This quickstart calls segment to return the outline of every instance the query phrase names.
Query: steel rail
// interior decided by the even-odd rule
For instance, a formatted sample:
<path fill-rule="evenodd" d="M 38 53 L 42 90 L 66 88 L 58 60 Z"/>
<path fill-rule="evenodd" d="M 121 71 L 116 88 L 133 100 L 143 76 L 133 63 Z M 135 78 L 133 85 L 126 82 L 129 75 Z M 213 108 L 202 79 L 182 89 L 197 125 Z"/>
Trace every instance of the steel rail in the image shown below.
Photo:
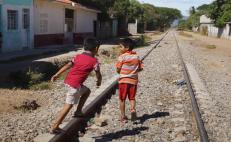
<path fill-rule="evenodd" d="M 80 131 L 84 131 L 85 127 L 87 127 L 87 122 L 92 118 L 93 118 L 95 113 L 99 113 L 101 111 L 101 107 L 106 104 L 108 99 L 110 99 L 113 94 L 115 94 L 118 82 L 118 80 L 119 76 L 115 76 L 115 79 L 102 91 L 100 95 L 89 104 L 85 107 L 84 106 L 83 112 L 84 116 L 88 116 L 87 117 L 81 118 L 74 118 L 64 127 L 62 132 L 61 133 L 54 136 L 49 142 L 68 142 L 77 141 L 78 132 Z M 142 61 L 156 48 L 165 37 L 168 33 L 167 31 L 161 38 L 162 39 L 157 40 L 158 42 L 148 51 L 145 54 L 141 59 Z M 77 137 L 72 137 L 75 136 Z"/>
<path fill-rule="evenodd" d="M 190 78 L 187 67 L 183 59 L 179 44 L 178 45 L 178 41 L 175 34 L 173 34 L 177 47 L 179 56 L 180 56 L 181 63 L 183 67 L 184 77 L 186 81 L 187 85 L 187 86 L 191 100 L 193 112 L 194 112 L 196 121 L 197 122 L 197 126 L 200 136 L 201 142 L 209 142 L 209 141 L 208 137 L 207 132 L 204 125 L 203 120 L 201 116 L 197 101 L 196 100 L 194 92 Z"/>

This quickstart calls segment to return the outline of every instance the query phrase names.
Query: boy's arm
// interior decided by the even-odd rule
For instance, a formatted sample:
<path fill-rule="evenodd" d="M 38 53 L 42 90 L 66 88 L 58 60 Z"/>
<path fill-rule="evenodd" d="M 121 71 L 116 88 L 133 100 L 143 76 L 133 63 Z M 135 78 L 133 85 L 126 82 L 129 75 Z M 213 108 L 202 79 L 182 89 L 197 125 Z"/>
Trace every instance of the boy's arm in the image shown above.
<path fill-rule="evenodd" d="M 119 75 L 121 70 L 121 69 L 123 65 L 123 59 L 121 55 L 118 59 L 118 60 L 115 66 L 116 66 L 116 71 Z"/>
<path fill-rule="evenodd" d="M 116 70 L 118 74 L 120 74 L 121 68 L 117 68 Z"/>
<path fill-rule="evenodd" d="M 73 63 L 71 62 L 68 63 L 59 70 L 56 74 L 52 76 L 51 81 L 52 82 L 53 82 L 64 72 L 70 68 L 71 68 Z"/>
<path fill-rule="evenodd" d="M 96 71 L 96 77 L 97 79 L 96 84 L 98 88 L 101 84 L 102 80 L 102 76 L 100 70 L 96 70 L 95 73 Z"/>
<path fill-rule="evenodd" d="M 138 72 L 142 71 L 144 66 L 142 61 L 140 59 L 139 68 Z"/>
<path fill-rule="evenodd" d="M 101 85 L 102 77 L 100 70 L 100 64 L 97 60 L 97 62 L 94 67 L 94 70 L 96 74 L 97 81 L 96 82 L 96 86 L 99 87 Z"/>

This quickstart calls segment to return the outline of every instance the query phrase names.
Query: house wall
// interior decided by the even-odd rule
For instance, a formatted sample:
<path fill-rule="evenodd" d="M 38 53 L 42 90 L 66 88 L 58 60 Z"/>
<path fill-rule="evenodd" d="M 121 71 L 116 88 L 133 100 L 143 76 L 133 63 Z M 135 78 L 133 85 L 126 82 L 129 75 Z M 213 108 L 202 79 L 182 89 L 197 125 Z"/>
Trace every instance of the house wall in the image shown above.
<path fill-rule="evenodd" d="M 133 35 L 137 34 L 137 26 L 138 22 L 137 19 L 135 23 L 128 23 L 128 32 Z"/>
<path fill-rule="evenodd" d="M 203 27 L 207 27 L 208 31 L 208 36 L 215 37 L 223 38 L 227 39 L 231 39 L 231 27 L 229 23 L 226 24 L 223 28 L 219 28 L 214 25 L 211 19 L 207 17 L 204 15 L 203 14 L 200 18 L 200 30 L 202 33 Z"/>
<path fill-rule="evenodd" d="M 200 23 L 211 23 L 213 21 L 205 15 L 201 15 L 203 16 L 200 16 Z"/>
<path fill-rule="evenodd" d="M 227 39 L 231 39 L 230 31 L 231 29 L 230 24 L 226 24 L 224 28 L 219 28 L 214 26 L 216 25 L 213 24 L 201 24 L 200 27 L 200 31 L 202 31 L 202 27 L 207 27 L 208 29 L 208 36 L 215 37 L 223 38 Z"/>
<path fill-rule="evenodd" d="M 62 5 L 57 3 L 45 1 L 43 0 L 35 0 L 34 7 L 34 17 L 36 17 L 34 20 L 35 26 L 34 24 L 35 30 L 35 47 L 37 47 L 49 45 L 54 45 L 63 44 L 64 32 L 64 14 L 65 7 Z"/>
<path fill-rule="evenodd" d="M 97 13 L 86 10 L 84 10 L 78 7 L 74 7 L 70 5 L 56 2 L 52 2 L 41 0 L 35 0 L 34 7 L 34 17 L 37 17 L 34 19 L 35 27 L 35 47 L 40 47 L 50 45 L 54 45 L 65 44 L 65 20 L 65 8 L 73 9 L 74 11 L 74 21 L 73 42 L 75 43 L 81 43 L 86 36 L 93 36 L 94 34 L 94 23 L 93 25 L 94 20 L 97 20 Z M 47 24 L 46 30 L 41 29 L 41 25 L 46 20 Z"/>
<path fill-rule="evenodd" d="M 97 20 L 97 13 L 92 12 L 88 11 L 78 8 L 77 7 L 76 14 L 76 28 L 75 32 L 78 33 L 93 33 L 94 31 L 93 26 L 93 22 Z"/>
<path fill-rule="evenodd" d="M 34 33 L 33 28 L 33 0 L 22 0 L 18 1 L 12 0 L 4 0 L 2 6 L 2 26 L 1 24 L 2 30 L 2 51 L 5 52 L 21 50 L 26 47 L 29 48 L 33 48 L 33 37 Z M 15 30 L 8 30 L 7 23 L 8 25 L 7 15 L 8 17 L 7 12 L 9 10 L 16 10 L 17 12 L 17 29 Z M 23 29 L 23 17 L 22 13 L 25 8 L 30 10 L 30 28 L 27 30 Z"/>
<path fill-rule="evenodd" d="M 94 36 L 94 21 L 98 20 L 97 19 L 97 13 L 85 10 L 78 8 L 77 8 L 75 12 L 76 17 L 75 18 L 75 32 L 73 36 L 74 43 L 82 43 L 85 37 Z"/>

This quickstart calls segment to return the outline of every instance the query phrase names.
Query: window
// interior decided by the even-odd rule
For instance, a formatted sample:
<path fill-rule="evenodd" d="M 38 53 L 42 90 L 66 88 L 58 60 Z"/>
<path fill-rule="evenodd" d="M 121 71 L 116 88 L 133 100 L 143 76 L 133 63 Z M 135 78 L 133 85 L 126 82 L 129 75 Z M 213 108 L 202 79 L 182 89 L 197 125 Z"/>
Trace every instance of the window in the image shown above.
<path fill-rule="evenodd" d="M 40 20 L 39 27 L 40 25 L 39 29 L 40 33 L 47 33 L 48 31 L 48 14 L 44 13 L 43 13 L 41 14 L 40 15 Z"/>
<path fill-rule="evenodd" d="M 14 10 L 7 10 L 7 21 L 8 23 L 7 24 L 8 30 L 17 30 L 18 26 L 18 11 Z"/>
<path fill-rule="evenodd" d="M 22 19 L 23 23 L 23 28 L 25 29 L 29 29 L 30 25 L 30 13 L 29 9 L 23 9 L 23 18 L 22 16 L 23 20 Z"/>
<path fill-rule="evenodd" d="M 40 31 L 41 33 L 45 33 L 48 32 L 48 21 L 46 20 L 40 20 Z"/>

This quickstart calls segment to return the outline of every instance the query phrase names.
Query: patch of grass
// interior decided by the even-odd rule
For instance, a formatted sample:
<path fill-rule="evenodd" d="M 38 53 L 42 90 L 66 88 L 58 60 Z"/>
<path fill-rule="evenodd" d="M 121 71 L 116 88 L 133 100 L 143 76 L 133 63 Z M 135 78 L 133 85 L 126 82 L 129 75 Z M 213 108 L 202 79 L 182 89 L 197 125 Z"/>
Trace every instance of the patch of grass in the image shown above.
<path fill-rule="evenodd" d="M 31 90 L 50 90 L 52 87 L 51 83 L 47 82 L 40 82 L 42 83 L 35 84 L 31 86 L 30 87 Z"/>
<path fill-rule="evenodd" d="M 135 48 L 139 48 L 142 47 L 150 45 L 147 43 L 151 41 L 151 37 L 150 37 L 146 35 L 141 35 L 137 40 L 136 38 L 136 43 Z"/>
<path fill-rule="evenodd" d="M 145 43 L 150 42 L 152 39 L 150 36 L 144 35 L 144 39 Z"/>
<path fill-rule="evenodd" d="M 206 48 L 211 49 L 216 49 L 216 45 L 207 45 Z"/>
<path fill-rule="evenodd" d="M 26 70 L 28 71 L 23 71 L 11 72 L 9 76 L 9 81 L 17 88 L 28 89 L 39 90 L 50 89 L 50 87 L 49 83 L 43 82 L 48 79 L 46 79 L 46 75 L 43 73 L 39 73 L 35 71 L 31 71 L 31 69 Z"/>
<path fill-rule="evenodd" d="M 186 33 L 182 31 L 178 33 L 180 34 L 179 35 L 186 37 L 190 37 L 188 38 L 193 37 L 191 34 Z"/>

